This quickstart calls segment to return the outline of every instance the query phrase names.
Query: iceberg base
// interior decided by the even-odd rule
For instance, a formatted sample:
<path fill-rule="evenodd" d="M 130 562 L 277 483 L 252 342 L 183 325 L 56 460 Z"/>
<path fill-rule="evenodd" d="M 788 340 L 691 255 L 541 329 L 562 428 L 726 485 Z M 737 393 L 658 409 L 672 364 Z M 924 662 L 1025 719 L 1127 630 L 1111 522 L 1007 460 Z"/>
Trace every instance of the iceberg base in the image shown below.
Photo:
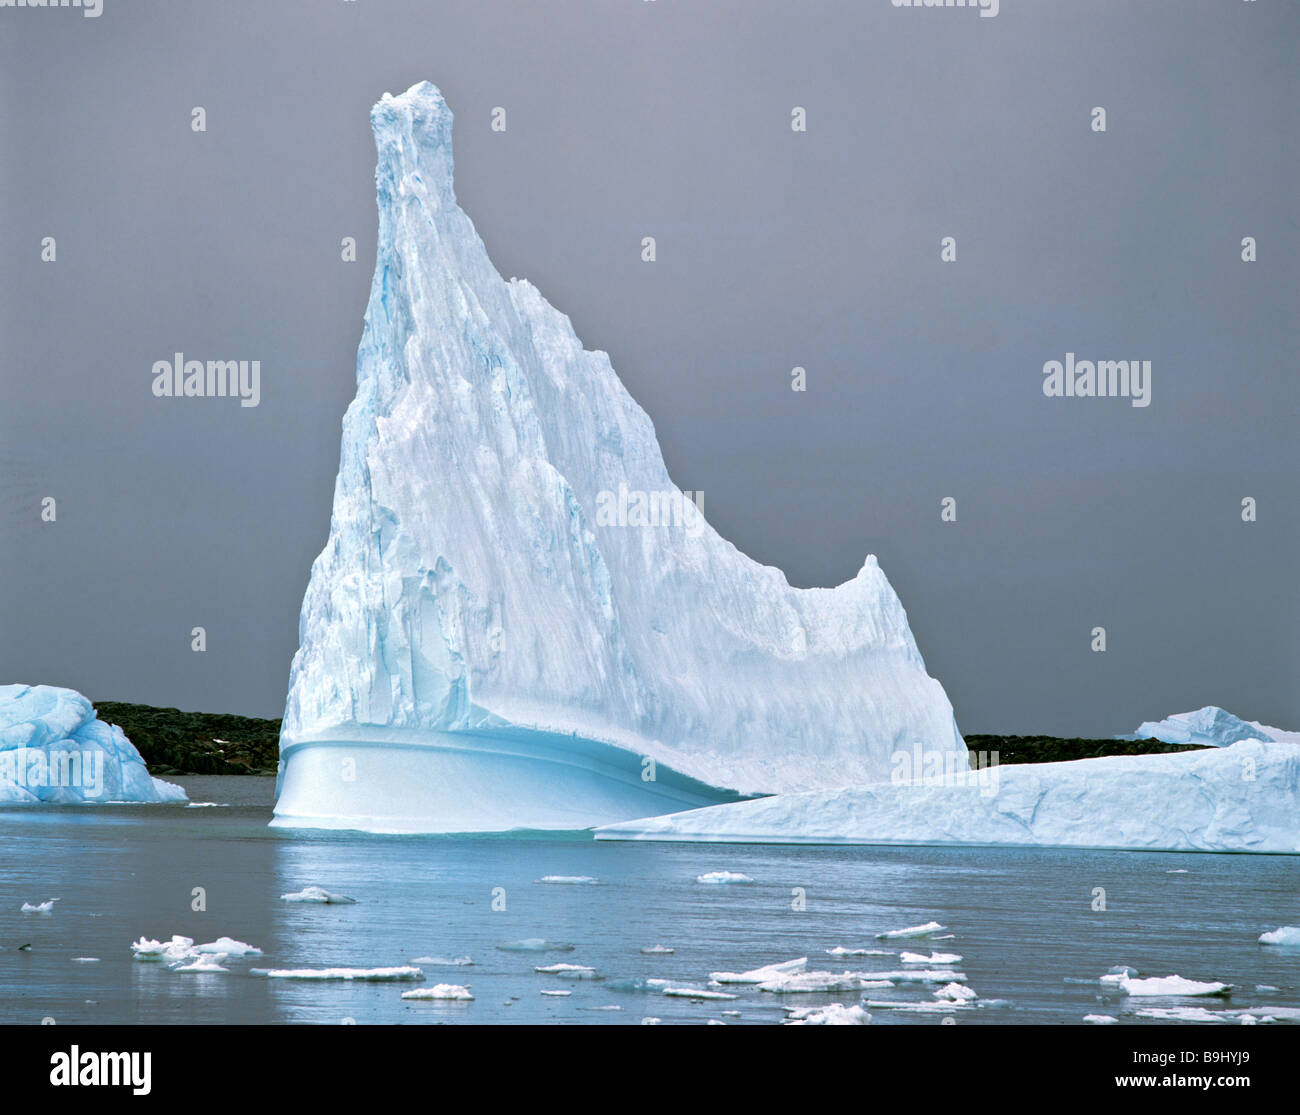
<path fill-rule="evenodd" d="M 346 726 L 323 738 L 282 742 L 280 778 L 273 827 L 362 830 L 375 833 L 433 834 L 505 832 L 515 830 L 575 831 L 631 819 L 745 800 L 740 794 L 708 786 L 657 764 L 652 781 L 644 781 L 641 756 L 622 748 L 572 735 L 518 729 L 448 732 Z"/>

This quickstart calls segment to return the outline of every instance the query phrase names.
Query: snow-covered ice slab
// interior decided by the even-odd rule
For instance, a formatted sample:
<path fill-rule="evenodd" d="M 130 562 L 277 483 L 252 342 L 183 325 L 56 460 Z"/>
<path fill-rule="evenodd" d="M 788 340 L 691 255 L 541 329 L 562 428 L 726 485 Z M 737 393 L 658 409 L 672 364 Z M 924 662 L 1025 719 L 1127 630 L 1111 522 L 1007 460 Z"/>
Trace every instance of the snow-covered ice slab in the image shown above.
<path fill-rule="evenodd" d="M 650 419 L 624 388 L 604 352 L 585 351 L 568 321 L 526 281 L 502 279 L 454 194 L 450 111 L 433 85 L 424 82 L 374 105 L 371 121 L 378 152 L 378 253 L 357 365 L 357 395 L 347 411 L 328 542 L 313 566 L 303 608 L 282 733 L 276 825 L 435 832 L 581 828 L 761 794 L 832 788 L 886 776 L 893 753 L 920 746 L 966 769 L 967 755 L 942 686 L 927 674 L 902 607 L 873 556 L 852 579 L 834 589 L 794 589 L 779 570 L 752 561 L 712 530 L 697 493 L 684 494 L 669 476 Z"/>
<path fill-rule="evenodd" d="M 974 788 L 881 783 L 833 791 L 786 795 L 598 828 L 596 839 L 772 843 L 1036 845 L 1201 852 L 1300 853 L 1300 750 L 1291 744 L 1249 740 L 1221 748 L 1161 755 L 1113 756 L 1062 763 L 1001 766 L 996 794 Z"/>
<path fill-rule="evenodd" d="M 0 804 L 162 803 L 187 802 L 183 788 L 152 777 L 139 753 L 119 727 L 99 721 L 91 702 L 78 692 L 64 687 L 17 685 L 0 685 Z"/>

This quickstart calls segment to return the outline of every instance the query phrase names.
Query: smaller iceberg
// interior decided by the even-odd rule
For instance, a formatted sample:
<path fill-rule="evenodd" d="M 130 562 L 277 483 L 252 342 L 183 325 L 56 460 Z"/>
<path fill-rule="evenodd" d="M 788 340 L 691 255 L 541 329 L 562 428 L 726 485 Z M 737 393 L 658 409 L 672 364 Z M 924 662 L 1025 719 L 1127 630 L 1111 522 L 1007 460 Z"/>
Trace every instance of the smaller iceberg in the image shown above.
<path fill-rule="evenodd" d="M 1143 722 L 1138 728 L 1134 738 L 1143 739 L 1153 738 L 1169 744 L 1225 747 L 1247 739 L 1258 739 L 1267 742 L 1275 742 L 1276 736 L 1258 724 L 1244 721 L 1220 707 L 1208 706 L 1191 712 L 1174 714 L 1158 722 Z"/>
<path fill-rule="evenodd" d="M 138 751 L 119 727 L 99 721 L 92 703 L 78 692 L 66 688 L 17 684 L 0 686 L 0 804 L 182 803 L 188 800 L 183 788 L 152 777 Z"/>

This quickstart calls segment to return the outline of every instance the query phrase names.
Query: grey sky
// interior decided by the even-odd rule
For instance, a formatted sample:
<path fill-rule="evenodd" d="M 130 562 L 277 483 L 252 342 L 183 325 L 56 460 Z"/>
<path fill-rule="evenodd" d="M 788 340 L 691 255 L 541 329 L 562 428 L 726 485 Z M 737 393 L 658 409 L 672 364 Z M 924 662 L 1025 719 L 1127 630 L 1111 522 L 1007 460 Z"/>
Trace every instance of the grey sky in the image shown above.
<path fill-rule="evenodd" d="M 896 10 L 887 0 L 476 2 L 107 0 L 97 20 L 74 9 L 0 11 L 0 680 L 69 685 L 97 698 L 279 716 L 310 563 L 323 545 L 375 248 L 371 103 L 424 78 L 440 86 L 456 116 L 457 193 L 503 275 L 527 277 L 572 320 L 587 348 L 602 348 L 656 425 L 670 470 L 727 539 L 800 585 L 841 583 L 874 551 L 903 600 L 929 669 L 947 688 L 963 730 L 1109 735 L 1171 712 L 1216 702 L 1245 717 L 1300 729 L 1297 482 L 1300 5 L 1285 0 L 1003 0 L 996 19 L 965 10 Z M 1066 353 L 1153 361 L 1152 403 L 1043 397 L 1041 365 Z M 200 359 L 260 359 L 262 404 L 153 398 L 150 366 L 178 351 Z M 357 237 L 358 263 L 339 260 L 341 237 Z M 1241 262 L 1241 237 L 1258 238 L 1258 263 Z M 38 521 L 44 495 L 58 499 L 57 523 Z M 958 499 L 958 522 L 940 523 L 942 497 Z M 957 262 L 940 262 L 940 237 L 957 238 Z M 57 237 L 57 263 L 41 263 L 41 237 Z M 207 653 L 189 651 L 192 626 L 207 628 Z M 1089 651 L 1092 627 L 1107 628 L 1107 653 Z M 658 262 L 640 262 L 644 235 L 657 237 Z M 807 393 L 790 392 L 793 366 L 808 369 Z M 1107 108 L 1107 133 L 1090 130 L 1092 106 Z M 1240 521 L 1244 496 L 1258 500 L 1258 523 Z M 789 128 L 794 105 L 808 109 L 807 133 Z M 207 133 L 190 131 L 194 105 L 207 109 Z M 508 110 L 506 133 L 489 129 L 493 106 Z"/>

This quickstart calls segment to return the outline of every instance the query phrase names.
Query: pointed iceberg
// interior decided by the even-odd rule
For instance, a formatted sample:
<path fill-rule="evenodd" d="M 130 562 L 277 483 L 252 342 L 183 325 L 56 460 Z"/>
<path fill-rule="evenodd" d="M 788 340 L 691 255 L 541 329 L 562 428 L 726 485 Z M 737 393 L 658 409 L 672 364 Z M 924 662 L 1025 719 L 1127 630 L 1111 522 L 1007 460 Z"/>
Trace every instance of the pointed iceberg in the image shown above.
<path fill-rule="evenodd" d="M 872 556 L 855 578 L 833 589 L 794 589 L 779 570 L 751 561 L 708 526 L 698 493 L 682 493 L 668 475 L 650 419 L 623 387 L 604 352 L 585 351 L 568 321 L 527 282 L 501 278 L 453 192 L 452 115 L 437 89 L 425 82 L 376 104 L 370 116 L 377 148 L 378 255 L 358 358 L 356 396 L 346 413 L 329 540 L 314 564 L 303 607 L 282 735 L 276 824 L 424 832 L 578 828 L 771 793 L 823 789 L 887 777 L 891 753 L 921 746 L 964 768 L 967 754 L 943 689 L 926 671 L 902 606 Z"/>

